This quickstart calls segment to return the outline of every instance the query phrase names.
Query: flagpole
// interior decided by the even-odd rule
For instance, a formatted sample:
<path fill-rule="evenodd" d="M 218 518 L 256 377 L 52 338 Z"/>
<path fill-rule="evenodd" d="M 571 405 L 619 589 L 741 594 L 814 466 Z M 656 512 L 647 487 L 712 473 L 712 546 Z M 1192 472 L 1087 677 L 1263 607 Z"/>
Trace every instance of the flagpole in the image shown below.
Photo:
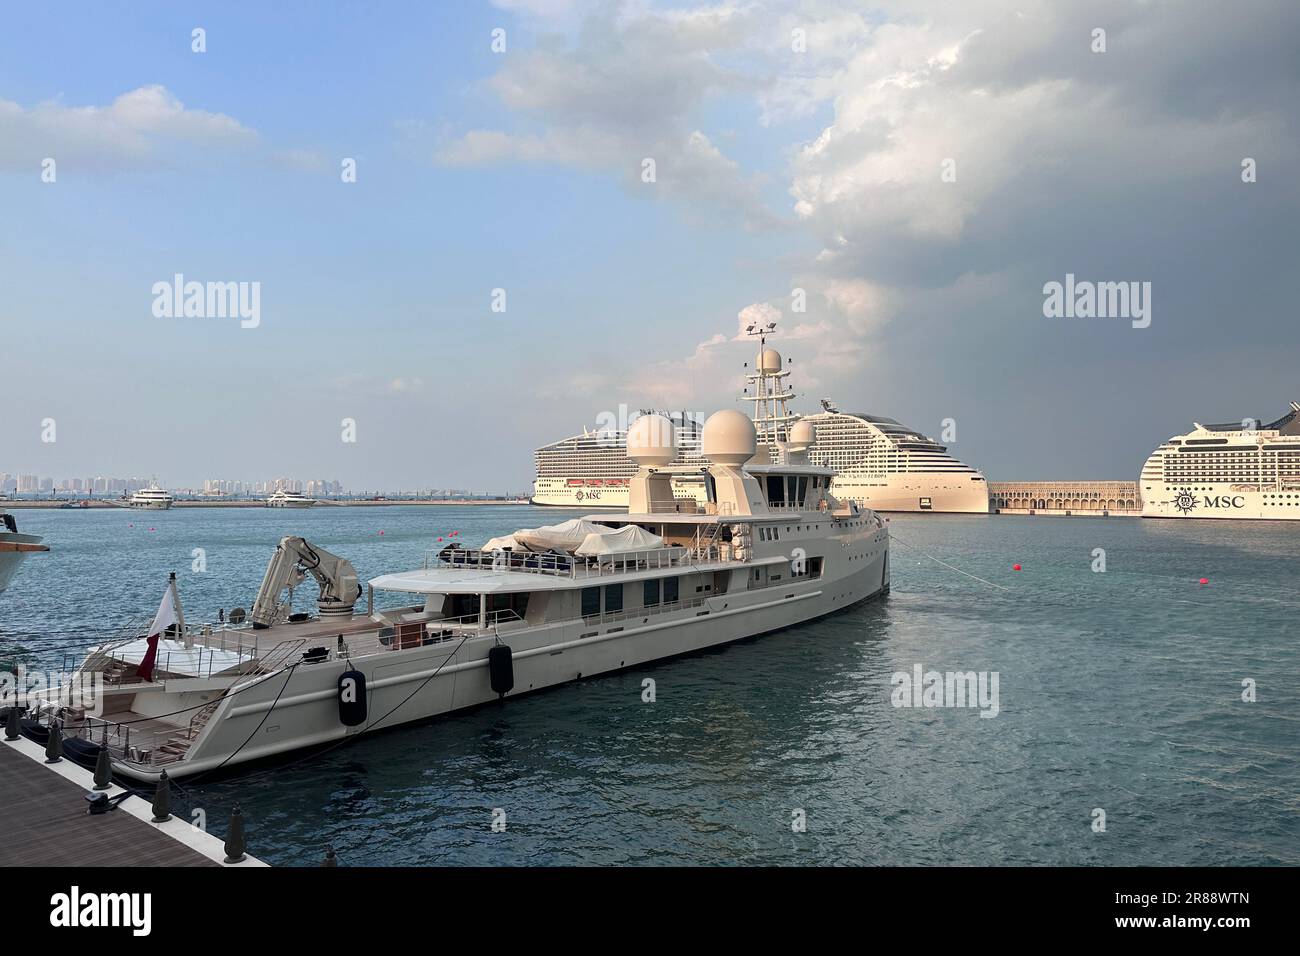
<path fill-rule="evenodd" d="M 179 635 L 185 647 L 190 647 L 191 644 L 186 634 L 183 611 L 177 586 L 176 573 L 170 571 L 169 586 L 171 588 L 177 621 L 177 626 L 179 630 Z"/>

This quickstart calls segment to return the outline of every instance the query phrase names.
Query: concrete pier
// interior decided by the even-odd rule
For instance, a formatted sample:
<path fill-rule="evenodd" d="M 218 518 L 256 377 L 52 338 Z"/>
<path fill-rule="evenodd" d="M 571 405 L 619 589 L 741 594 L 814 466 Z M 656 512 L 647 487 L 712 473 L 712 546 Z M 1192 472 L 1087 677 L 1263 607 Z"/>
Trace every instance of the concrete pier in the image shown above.
<path fill-rule="evenodd" d="M 153 824 L 151 803 L 134 795 L 125 798 L 116 808 L 99 815 L 89 815 L 85 794 L 93 791 L 93 774 L 66 758 L 55 764 L 45 764 L 45 749 L 24 737 L 14 741 L 0 740 L 0 866 L 64 866 L 75 867 L 124 866 L 209 867 L 226 866 L 223 841 L 174 816 L 164 823 Z M 233 867 L 244 868 L 267 866 L 250 856 Z M 113 799 L 126 791 L 115 784 L 103 792 Z"/>

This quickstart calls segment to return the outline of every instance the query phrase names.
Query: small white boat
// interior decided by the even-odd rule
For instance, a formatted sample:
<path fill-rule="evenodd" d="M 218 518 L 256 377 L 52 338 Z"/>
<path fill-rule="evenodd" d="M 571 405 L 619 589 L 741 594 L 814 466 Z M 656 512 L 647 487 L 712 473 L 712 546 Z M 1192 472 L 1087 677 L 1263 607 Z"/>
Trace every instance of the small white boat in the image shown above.
<path fill-rule="evenodd" d="M 280 490 L 266 499 L 266 507 L 293 508 L 309 508 L 318 504 L 317 500 L 306 496 L 298 492 Z"/>
<path fill-rule="evenodd" d="M 16 519 L 9 513 L 0 513 L 0 593 L 6 589 L 24 560 L 31 554 L 50 551 L 48 546 L 42 544 L 42 536 L 18 533 Z"/>
<path fill-rule="evenodd" d="M 173 496 L 153 482 L 150 486 L 137 491 L 129 498 L 125 498 L 121 503 L 126 507 L 142 510 L 169 510 L 174 501 Z"/>
<path fill-rule="evenodd" d="M 368 582 L 365 611 L 354 611 L 364 592 L 351 563 L 295 536 L 280 541 L 250 612 L 231 613 L 240 623 L 186 627 L 173 580 L 152 624 L 129 627 L 121 639 L 91 649 L 67 686 L 103 686 L 96 708 L 70 706 L 58 688 L 44 694 L 26 731 L 37 735 L 56 725 L 69 740 L 69 751 L 92 756 L 107 747 L 116 772 L 142 781 L 189 775 L 345 741 L 354 736 L 803 624 L 883 594 L 889 590 L 889 531 L 876 513 L 831 496 L 832 470 L 807 463 L 812 427 L 795 424 L 780 465 L 745 466 L 756 453 L 756 429 L 748 416 L 728 409 L 712 416 L 703 428 L 705 503 L 685 502 L 673 494 L 674 425 L 662 416 L 642 416 L 628 432 L 628 449 L 640 468 L 631 480 L 629 512 L 596 514 L 551 527 L 524 529 L 472 550 L 450 545 L 414 569 L 379 575 Z M 293 589 L 310 573 L 320 585 L 317 614 L 292 613 Z"/>

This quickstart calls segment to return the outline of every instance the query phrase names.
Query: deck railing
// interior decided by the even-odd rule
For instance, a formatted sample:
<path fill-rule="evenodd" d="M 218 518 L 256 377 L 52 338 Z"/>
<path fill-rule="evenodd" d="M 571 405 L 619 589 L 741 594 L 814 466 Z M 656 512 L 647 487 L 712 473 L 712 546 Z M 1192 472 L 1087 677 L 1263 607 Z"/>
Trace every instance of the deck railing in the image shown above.
<path fill-rule="evenodd" d="M 662 602 L 656 605 L 636 607 L 614 612 L 582 616 L 582 622 L 587 625 L 602 626 L 618 623 L 636 618 L 649 618 L 660 614 L 690 609 L 702 606 L 715 594 L 710 594 L 672 602 Z"/>
<path fill-rule="evenodd" d="M 577 556 L 566 553 L 517 551 L 511 550 L 451 549 L 426 553 L 424 569 L 434 567 L 475 570 L 516 571 L 566 577 L 572 579 L 651 569 L 680 566 L 687 558 L 694 556 L 690 547 L 667 546 L 646 550 L 594 556 Z"/>
<path fill-rule="evenodd" d="M 485 613 L 482 617 L 476 613 L 450 618 L 428 618 L 418 614 L 415 620 L 392 622 L 378 626 L 373 630 L 345 638 L 342 645 L 330 648 L 330 659 L 339 659 L 386 650 L 401 650 L 458 640 L 470 632 L 492 633 L 497 634 L 522 626 L 527 622 L 515 611 L 509 608 Z"/>

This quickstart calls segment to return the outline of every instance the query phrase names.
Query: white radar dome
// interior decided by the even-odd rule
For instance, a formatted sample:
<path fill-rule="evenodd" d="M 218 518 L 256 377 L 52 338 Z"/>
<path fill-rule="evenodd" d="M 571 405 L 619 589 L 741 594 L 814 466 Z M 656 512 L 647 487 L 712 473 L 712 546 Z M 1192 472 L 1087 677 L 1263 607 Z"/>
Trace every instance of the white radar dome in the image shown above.
<path fill-rule="evenodd" d="M 769 348 L 762 351 L 759 360 L 759 371 L 769 373 L 781 371 L 783 359 L 779 352 L 774 349 Z"/>
<path fill-rule="evenodd" d="M 669 419 L 661 415 L 652 414 L 639 416 L 628 429 L 626 450 L 629 457 L 643 466 L 654 467 L 666 465 L 672 461 L 676 451 L 674 425 Z"/>
<path fill-rule="evenodd" d="M 725 465 L 740 466 L 754 457 L 757 449 L 757 437 L 754 423 L 747 415 L 735 410 L 721 410 L 708 417 L 703 429 L 701 442 L 703 455 L 714 463 Z"/>
<path fill-rule="evenodd" d="M 806 448 L 815 443 L 815 426 L 807 420 L 798 420 L 791 428 L 789 434 L 789 444 Z"/>

